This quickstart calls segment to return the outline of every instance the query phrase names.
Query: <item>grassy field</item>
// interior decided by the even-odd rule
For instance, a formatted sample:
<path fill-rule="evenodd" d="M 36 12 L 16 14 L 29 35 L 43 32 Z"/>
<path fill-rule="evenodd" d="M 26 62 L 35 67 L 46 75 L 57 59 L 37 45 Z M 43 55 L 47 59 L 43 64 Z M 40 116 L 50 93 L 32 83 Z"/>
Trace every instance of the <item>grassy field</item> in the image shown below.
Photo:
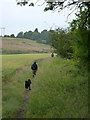
<path fill-rule="evenodd" d="M 70 60 L 63 59 L 59 57 L 50 58 L 50 54 L 29 54 L 23 55 L 25 54 L 21 55 L 3 55 L 2 58 L 3 62 L 2 66 L 3 80 L 2 78 L 3 89 L 3 99 L 2 103 L 3 107 L 3 115 L 2 113 L 3 118 L 16 118 L 20 117 L 25 118 L 87 118 L 88 116 L 88 77 L 87 73 L 83 74 L 83 72 L 79 71 L 77 67 L 75 67 L 74 61 Z M 32 79 L 32 72 L 30 69 L 31 64 L 36 59 L 39 67 L 37 74 L 34 79 L 33 77 Z M 32 89 L 31 91 L 25 90 L 24 85 L 24 81 L 28 79 L 29 77 L 32 81 Z"/>
<path fill-rule="evenodd" d="M 2 56 L 0 54 L 0 120 L 2 116 Z"/>
<path fill-rule="evenodd" d="M 34 60 L 41 60 L 45 58 L 50 57 L 50 54 L 46 54 L 42 53 L 44 54 L 26 54 L 22 55 L 24 54 L 10 55 L 3 55 L 2 58 L 2 77 L 3 93 L 2 91 L 3 97 L 3 117 L 13 117 L 14 112 L 17 111 L 18 111 L 19 108 L 22 103 L 24 89 L 24 81 L 28 79 L 28 78 L 32 78 L 32 72 L 30 67 Z"/>
<path fill-rule="evenodd" d="M 2 38 L 2 53 L 5 54 L 12 54 L 23 53 L 21 54 L 26 53 L 37 53 L 35 52 L 40 53 L 50 52 L 50 46 L 48 45 L 43 44 L 39 43 L 36 42 L 36 41 L 28 39 L 14 38 L 4 38 L 6 37 Z"/>

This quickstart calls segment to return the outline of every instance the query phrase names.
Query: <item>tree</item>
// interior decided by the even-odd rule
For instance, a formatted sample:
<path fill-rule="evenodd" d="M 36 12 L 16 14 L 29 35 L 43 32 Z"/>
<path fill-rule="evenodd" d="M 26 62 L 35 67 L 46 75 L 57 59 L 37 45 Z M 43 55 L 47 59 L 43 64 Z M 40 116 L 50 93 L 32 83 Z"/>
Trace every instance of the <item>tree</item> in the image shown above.
<path fill-rule="evenodd" d="M 44 11 L 51 10 L 58 10 L 60 13 L 60 11 L 65 9 L 66 8 L 71 8 L 68 10 L 72 10 L 69 12 L 71 12 L 70 14 L 77 9 L 79 12 L 79 13 L 75 15 L 77 16 L 76 20 L 72 20 L 74 21 L 71 23 L 71 31 L 74 35 L 76 39 L 75 38 L 73 47 L 74 53 L 75 60 L 76 59 L 80 60 L 79 61 L 79 65 L 82 66 L 88 66 L 88 60 L 90 45 L 89 39 L 90 37 L 90 0 L 57 0 L 59 1 L 55 0 L 45 0 L 46 4 L 47 3 L 45 8 Z M 54 43 L 56 44 L 51 44 L 55 47 L 59 45 L 58 41 L 60 40 L 59 36 L 56 31 L 55 33 L 53 33 L 56 35 L 52 37 L 58 36 L 56 37 L 58 38 L 54 40 Z M 28 0 L 25 0 L 19 4 L 23 5 L 27 4 L 30 2 L 25 2 Z M 63 38 L 64 40 L 64 35 Z M 31 0 L 30 1 L 31 3 Z M 33 4 L 34 6 L 34 3 Z"/>
<path fill-rule="evenodd" d="M 86 3 L 83 3 L 81 7 L 80 8 L 80 12 L 77 14 L 75 15 L 77 16 L 76 20 L 73 20 L 71 24 L 71 30 L 74 35 L 76 39 L 74 41 L 74 47 L 73 45 L 74 50 L 74 54 L 75 58 L 77 58 L 78 61 L 79 59 L 79 65 L 82 66 L 88 66 L 89 51 L 90 45 L 89 39 L 90 37 L 90 2 Z"/>
<path fill-rule="evenodd" d="M 56 9 L 61 10 L 74 5 L 75 6 L 78 8 L 78 6 L 79 8 L 81 4 L 85 2 L 89 2 L 90 0 L 57 0 L 59 1 L 55 0 L 44 0 L 45 2 L 43 3 L 47 3 L 45 9 L 44 8 L 45 11 L 50 10 L 55 10 Z M 28 1 L 30 0 L 17 0 L 17 5 L 22 5 L 20 6 L 24 5 L 24 7 L 27 3 L 29 6 L 34 6 L 35 4 L 39 2 L 40 1 L 36 0 L 34 3 L 33 0 Z"/>
<path fill-rule="evenodd" d="M 39 34 L 37 27 L 33 33 L 32 39 L 38 41 L 36 42 L 40 42 L 40 32 Z"/>
<path fill-rule="evenodd" d="M 38 32 L 38 28 L 37 27 L 34 31 L 34 32 Z"/>
<path fill-rule="evenodd" d="M 73 50 L 73 48 L 72 47 L 74 38 L 73 37 L 69 31 L 61 29 L 56 29 L 56 30 L 52 32 L 51 42 L 51 46 L 53 46 L 54 47 L 56 52 L 57 52 L 57 54 L 63 57 L 70 59 L 74 56 L 72 56 Z"/>
<path fill-rule="evenodd" d="M 25 32 L 23 35 L 24 39 L 25 38 L 34 40 L 32 39 L 33 37 L 33 32 L 31 31 L 27 31 L 29 32 Z"/>
<path fill-rule="evenodd" d="M 39 31 L 38 33 L 38 28 L 37 28 L 33 31 L 35 32 L 30 31 L 26 32 L 23 34 L 23 38 L 25 38 L 37 41 L 37 42 L 41 42 L 40 35 Z"/>
<path fill-rule="evenodd" d="M 43 43 L 47 44 L 51 43 L 49 42 L 50 36 L 50 32 L 46 30 L 43 30 L 40 35 L 40 39 L 41 39 Z"/>
<path fill-rule="evenodd" d="M 4 35 L 4 37 L 11 37 L 8 35 Z"/>
<path fill-rule="evenodd" d="M 44 30 L 40 33 L 39 31 L 38 33 L 38 28 L 36 28 L 33 33 L 31 30 L 24 33 L 23 32 L 19 32 L 17 35 L 18 38 L 24 38 L 34 40 L 37 42 L 46 44 L 50 44 L 51 33 L 51 29 L 50 31 Z"/>
<path fill-rule="evenodd" d="M 15 35 L 13 34 L 10 35 L 11 38 L 15 38 Z"/>
<path fill-rule="evenodd" d="M 23 38 L 23 32 L 19 32 L 17 36 L 17 38 Z"/>

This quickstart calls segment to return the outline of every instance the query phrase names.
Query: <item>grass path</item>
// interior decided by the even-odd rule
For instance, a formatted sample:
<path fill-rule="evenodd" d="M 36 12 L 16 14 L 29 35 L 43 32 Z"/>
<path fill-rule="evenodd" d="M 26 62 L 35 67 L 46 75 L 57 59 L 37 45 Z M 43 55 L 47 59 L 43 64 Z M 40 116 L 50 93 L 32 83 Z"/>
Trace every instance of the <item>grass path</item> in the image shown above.
<path fill-rule="evenodd" d="M 32 92 L 26 89 L 24 89 L 22 100 L 22 102 L 21 106 L 20 106 L 18 111 L 16 112 L 15 117 L 18 118 L 23 118 L 26 113 L 27 108 L 28 106 L 27 101 L 28 101 L 30 97 L 30 92 Z M 24 67 L 22 68 L 17 70 L 15 74 L 18 74 L 16 75 L 21 74 L 24 72 L 29 70 L 29 67 Z M 14 77 L 14 76 L 13 75 L 13 77 Z M 12 81 L 12 80 L 11 79 L 11 81 Z"/>
<path fill-rule="evenodd" d="M 22 106 L 21 104 L 20 108 L 16 114 L 16 118 L 24 118 L 25 114 L 26 116 L 28 105 L 28 100 L 30 100 L 30 93 L 33 91 L 26 89 L 25 88 L 23 95 Z M 29 68 L 27 67 L 23 67 L 23 68 L 16 71 L 16 74 L 18 74 L 25 71 L 28 71 Z M 38 59 L 35 61 L 40 62 L 45 61 L 47 59 Z M 35 77 L 32 79 L 35 79 L 36 75 Z"/>
<path fill-rule="evenodd" d="M 23 96 L 22 105 L 21 105 L 19 110 L 17 112 L 15 116 L 17 117 L 15 118 L 23 118 L 25 115 L 26 114 L 28 105 L 27 102 L 30 98 L 30 91 L 28 90 L 24 90 Z"/>
<path fill-rule="evenodd" d="M 23 93 L 21 94 L 23 94 L 21 103 L 18 110 L 16 110 L 18 111 L 14 113 L 14 117 L 17 118 L 24 118 L 25 115 L 27 111 L 28 105 L 28 100 L 30 100 L 30 96 L 31 90 L 25 89 L 22 90 Z M 15 82 L 16 79 L 14 78 L 20 74 L 22 75 L 22 74 L 27 72 L 30 71 L 30 66 L 25 66 L 21 68 L 16 70 L 16 72 L 11 76 L 12 77 L 8 79 L 10 80 L 6 81 L 7 86 L 8 84 L 8 86 L 13 82 L 11 81 Z M 42 58 L 40 59 L 35 60 L 38 62 L 40 62 L 46 60 Z M 30 79 L 32 80 L 36 78 L 31 77 Z M 35 75 L 35 77 L 36 77 L 36 76 Z"/>

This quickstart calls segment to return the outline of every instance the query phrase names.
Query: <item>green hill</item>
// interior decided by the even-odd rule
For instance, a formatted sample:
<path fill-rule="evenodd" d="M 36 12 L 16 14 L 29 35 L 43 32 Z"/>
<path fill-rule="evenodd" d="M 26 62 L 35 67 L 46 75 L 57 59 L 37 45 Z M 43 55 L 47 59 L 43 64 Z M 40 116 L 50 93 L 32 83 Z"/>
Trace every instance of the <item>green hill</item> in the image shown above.
<path fill-rule="evenodd" d="M 22 53 L 20 54 L 27 53 L 46 53 L 50 52 L 50 46 L 48 45 L 43 44 L 39 43 L 38 43 L 35 41 L 28 39 L 14 38 L 8 38 L 4 37 L 3 39 L 2 37 L 2 53 L 5 54 L 15 54 Z"/>

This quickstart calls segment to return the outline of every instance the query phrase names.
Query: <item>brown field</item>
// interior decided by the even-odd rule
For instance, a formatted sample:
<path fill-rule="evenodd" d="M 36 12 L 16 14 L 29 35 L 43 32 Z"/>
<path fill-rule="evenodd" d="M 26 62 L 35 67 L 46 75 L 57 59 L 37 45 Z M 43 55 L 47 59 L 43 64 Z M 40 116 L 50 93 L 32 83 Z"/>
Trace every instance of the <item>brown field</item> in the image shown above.
<path fill-rule="evenodd" d="M 28 39 L 14 38 L 4 38 L 6 37 L 2 38 L 2 52 L 5 53 L 14 53 L 19 51 L 19 52 L 23 53 L 27 53 L 40 52 L 50 52 L 50 46 L 48 45 L 43 44 L 39 43 L 38 43 L 35 41 Z"/>
<path fill-rule="evenodd" d="M 2 49 L 2 38 L 0 36 L 0 49 Z"/>

